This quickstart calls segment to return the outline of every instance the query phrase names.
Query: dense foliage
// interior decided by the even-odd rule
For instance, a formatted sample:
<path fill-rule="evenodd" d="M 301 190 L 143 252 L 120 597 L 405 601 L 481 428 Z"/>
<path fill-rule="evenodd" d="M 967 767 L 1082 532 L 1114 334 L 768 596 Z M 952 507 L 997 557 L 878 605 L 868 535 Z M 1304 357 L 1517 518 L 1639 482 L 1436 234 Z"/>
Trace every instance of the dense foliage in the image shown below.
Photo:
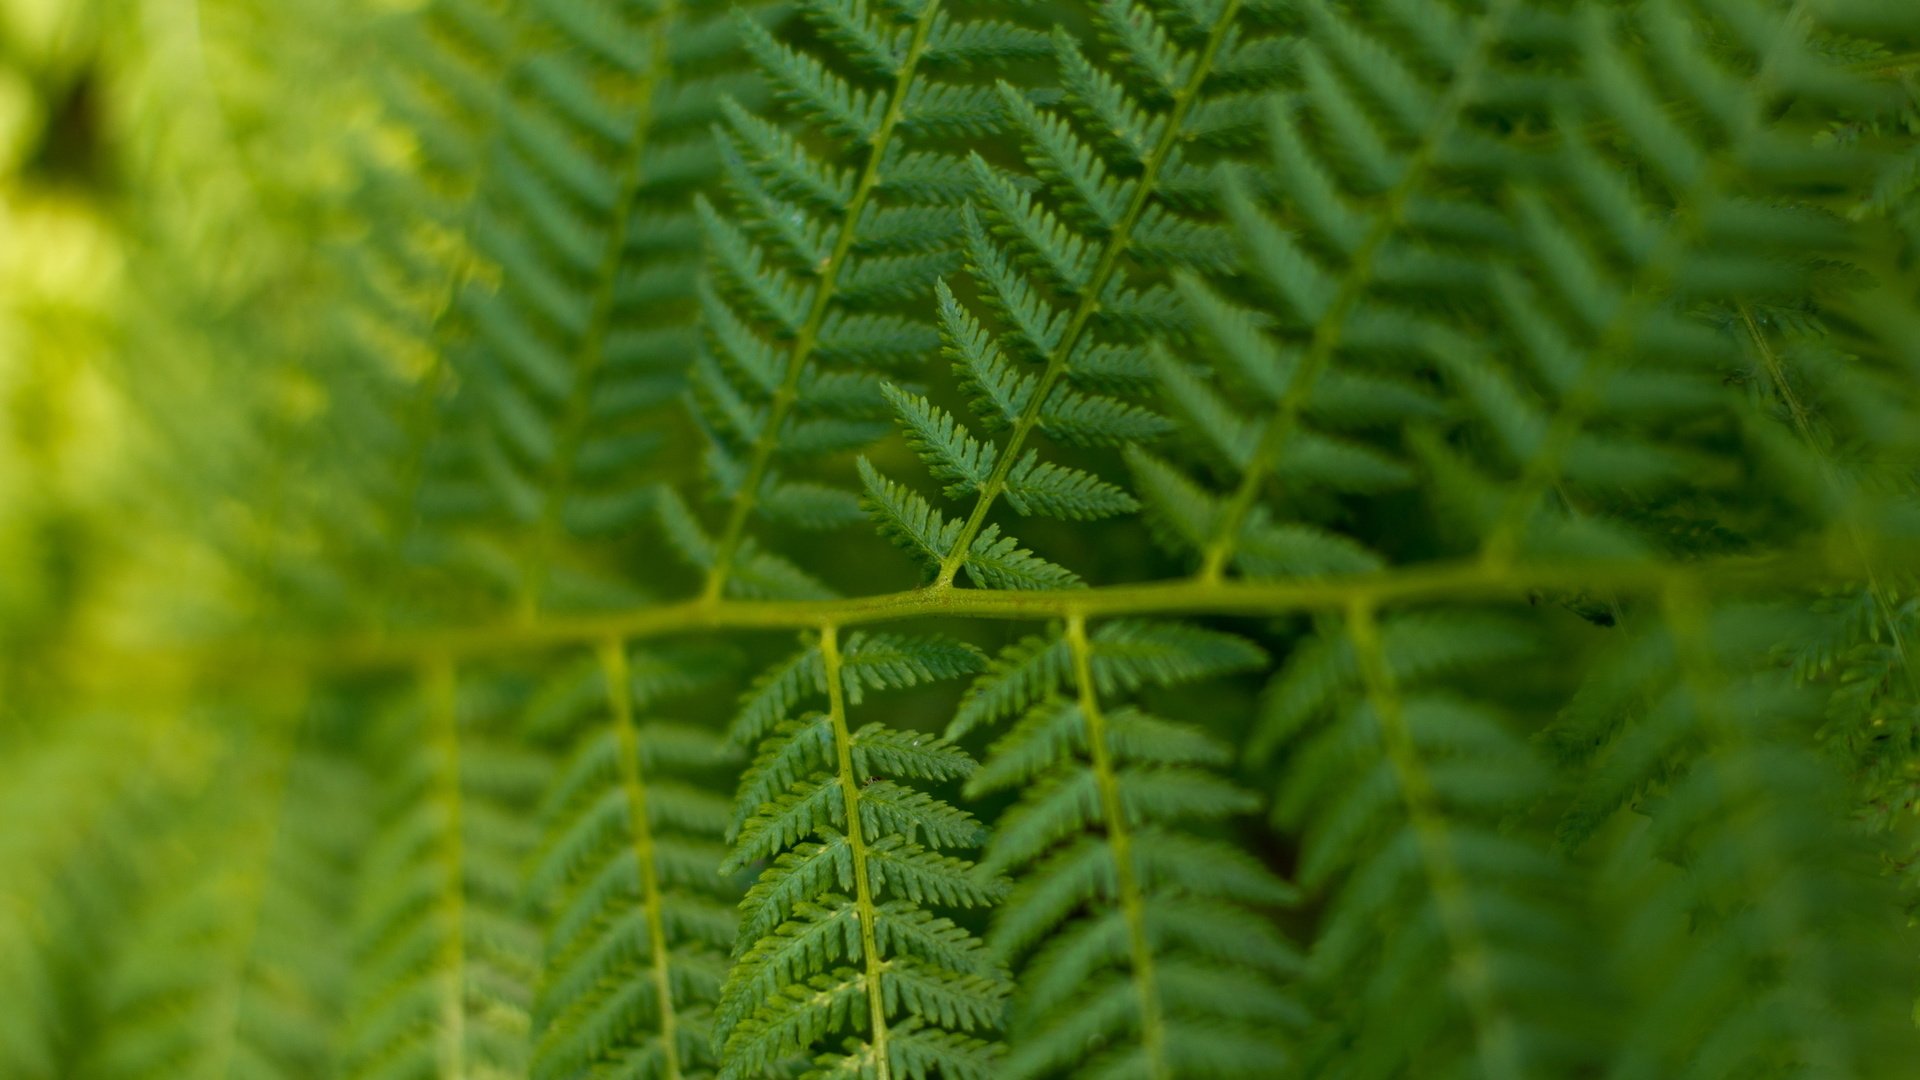
<path fill-rule="evenodd" d="M 625 1078 L 1907 1077 L 1920 1059 L 1920 673 L 1920 5 L 1879 0 L 125 0 L 0 2 L 0 499 L 0 1077 Z"/>

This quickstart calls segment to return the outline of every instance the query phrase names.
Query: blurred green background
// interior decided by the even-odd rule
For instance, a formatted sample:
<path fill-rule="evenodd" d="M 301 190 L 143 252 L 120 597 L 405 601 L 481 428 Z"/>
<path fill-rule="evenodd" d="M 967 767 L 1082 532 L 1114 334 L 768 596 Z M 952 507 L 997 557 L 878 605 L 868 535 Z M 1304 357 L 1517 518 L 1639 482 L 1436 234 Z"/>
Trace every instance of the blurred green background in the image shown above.
<path fill-rule="evenodd" d="M 267 454 L 262 440 L 300 440 L 320 393 L 298 369 L 335 281 L 323 265 L 355 146 L 378 141 L 357 65 L 344 60 L 378 13 L 376 5 L 298 0 L 0 0 L 0 1061 L 8 1078 L 114 1072 L 87 1062 L 86 1018 L 99 1010 L 101 956 L 129 927 L 103 907 L 110 897 L 143 896 L 142 881 L 203 852 L 179 822 L 190 793 L 232 795 L 257 772 L 229 767 L 245 754 L 211 735 L 205 711 L 182 707 L 187 668 L 144 646 L 246 611 L 261 601 L 233 570 L 262 539 L 290 457 Z M 249 887 L 243 876 L 206 875 L 212 893 Z"/>

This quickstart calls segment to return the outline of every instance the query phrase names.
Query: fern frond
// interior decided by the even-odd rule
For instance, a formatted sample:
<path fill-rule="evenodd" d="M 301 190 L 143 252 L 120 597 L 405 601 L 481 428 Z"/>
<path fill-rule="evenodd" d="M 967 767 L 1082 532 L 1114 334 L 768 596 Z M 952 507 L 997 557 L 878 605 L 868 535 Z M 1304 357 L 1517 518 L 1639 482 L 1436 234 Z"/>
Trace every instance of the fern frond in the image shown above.
<path fill-rule="evenodd" d="M 955 17 L 937 0 L 895 5 L 849 0 L 819 0 L 803 8 L 822 38 L 820 54 L 756 31 L 748 35 L 755 57 L 796 119 L 829 138 L 804 138 L 734 109 L 722 134 L 730 156 L 731 207 L 706 212 L 716 305 L 710 317 L 706 359 L 697 367 L 694 387 L 702 422 L 710 437 L 708 473 L 729 508 L 706 573 L 706 593 L 717 598 L 736 588 L 734 567 L 750 542 L 749 524 L 793 499 L 791 471 L 820 457 L 864 448 L 883 434 L 888 405 L 870 371 L 907 370 L 935 341 L 925 317 L 903 317 L 956 262 L 957 223 L 948 202 L 967 187 L 965 165 L 942 142 L 998 130 L 1000 103 L 965 73 L 969 65 L 1017 60 L 1034 51 L 1030 33 L 1012 24 Z M 837 383 L 862 392 L 835 402 L 825 391 Z M 849 172 L 836 163 L 850 149 L 857 162 Z"/>
<path fill-rule="evenodd" d="M 76 0 L 55 20 L 1 20 L 0 233 L 43 240 L 0 258 L 0 340 L 28 347 L 0 370 L 0 497 L 0 831 L 0 1078 L 908 1078 L 1903 1077 L 1915 1061 L 1912 916 L 1920 910 L 1920 151 L 1920 6 L 1883 0 L 758 0 L 425 0 L 378 14 L 328 0 L 210 5 L 183 33 L 112 33 L 106 0 Z"/>
<path fill-rule="evenodd" d="M 470 507 L 472 517 L 515 523 L 506 536 L 484 535 L 479 542 L 501 546 L 519 578 L 501 584 L 521 607 L 538 606 L 549 596 L 563 606 L 603 604 L 620 593 L 573 550 L 631 530 L 649 510 L 653 485 L 669 474 L 650 468 L 664 405 L 676 401 L 686 383 L 686 358 L 696 346 L 692 198 L 722 168 L 705 135 L 725 95 L 751 95 L 731 18 L 694 11 L 675 0 L 657 0 L 599 18 L 565 5 L 543 5 L 534 20 L 545 44 L 513 72 L 504 115 L 505 136 L 494 154 L 476 239 L 492 265 L 491 279 L 466 288 L 459 305 L 469 341 L 454 354 L 464 384 L 452 406 L 462 455 L 448 458 L 431 484 L 476 489 L 486 501 Z"/>
<path fill-rule="evenodd" d="M 888 690 L 953 676 L 977 668 L 977 654 L 941 639 L 854 634 L 843 640 L 831 623 L 798 656 L 774 668 L 747 697 L 735 734 L 757 737 L 772 729 L 742 786 L 731 866 L 763 865 L 742 906 L 742 932 L 717 1012 L 715 1031 L 727 1076 L 757 1076 L 795 1055 L 812 1055 L 819 1075 L 985 1075 L 1005 995 L 1004 976 L 971 933 L 925 907 L 978 907 L 997 901 L 1003 888 L 962 860 L 933 849 L 977 846 L 984 831 L 971 816 L 899 781 L 945 782 L 971 773 L 972 759 L 943 740 L 869 724 L 853 732 L 847 711 L 870 690 Z M 799 702 L 826 698 L 827 713 L 784 719 Z"/>
<path fill-rule="evenodd" d="M 654 695 L 636 693 L 636 672 L 660 661 L 610 641 L 599 652 L 592 711 L 607 717 L 580 736 L 573 761 L 549 790 L 542 816 L 549 824 L 527 889 L 549 925 L 546 968 L 534 1011 L 532 1076 L 573 1077 L 640 1074 L 668 1077 L 710 1075 L 715 1067 L 708 1027 L 734 933 L 737 890 L 718 874 L 726 807 L 700 783 L 734 756 L 726 743 L 705 731 L 637 716 L 639 709 L 650 710 Z"/>
<path fill-rule="evenodd" d="M 1113 709 L 1102 700 L 1146 686 L 1172 686 L 1262 664 L 1265 654 L 1241 638 L 1177 624 L 1113 622 L 1090 634 L 1078 618 L 1048 636 L 1013 645 L 969 691 L 953 728 L 963 730 L 1025 712 L 967 783 L 970 796 L 1016 786 L 1025 792 L 988 841 L 987 867 L 1019 873 L 1019 883 L 996 916 L 990 940 L 999 954 L 1021 964 L 1004 1076 L 1062 1076 L 1082 1068 L 1156 1076 L 1195 1074 L 1248 1077 L 1269 1074 L 1284 1053 L 1284 1031 L 1299 1015 L 1280 985 L 1298 965 L 1291 948 L 1243 905 L 1267 907 L 1290 900 L 1289 887 L 1229 845 L 1191 832 L 1195 825 L 1245 813 L 1254 805 L 1246 794 L 1213 774 L 1232 753 L 1196 727 L 1153 717 L 1132 707 Z M 1218 914 L 1248 936 L 1210 934 L 1196 929 Z M 1237 988 L 1217 995 L 1196 992 L 1210 978 Z"/>
<path fill-rule="evenodd" d="M 1139 504 L 1125 489 L 1088 471 L 1049 460 L 1027 441 L 1036 429 L 1062 442 L 1109 446 L 1153 437 L 1165 431 L 1165 421 L 1139 405 L 1070 386 L 1146 369 L 1147 337 L 1182 332 L 1186 322 L 1161 280 L 1168 265 L 1219 265 L 1204 249 L 1209 222 L 1189 218 L 1167 190 L 1181 174 L 1198 170 L 1212 140 L 1203 129 L 1240 90 L 1228 89 L 1214 71 L 1216 60 L 1244 54 L 1246 27 L 1237 1 L 1220 4 L 1200 25 L 1176 21 L 1170 28 L 1147 6 L 1116 1 L 1099 5 L 1100 23 L 1114 43 L 1105 67 L 1090 59 L 1063 29 L 1054 34 L 1054 52 L 1065 78 L 1063 106 L 1049 109 L 1009 85 L 998 88 L 1009 126 L 1021 139 L 1033 186 L 973 155 L 971 165 L 982 198 L 968 209 L 964 250 L 979 296 L 1007 332 L 993 341 L 943 282 L 939 291 L 942 345 L 988 430 L 1006 432 L 1001 441 L 984 443 L 957 477 L 949 454 L 928 463 L 951 497 L 971 497 L 972 508 L 935 559 L 937 584 L 949 585 L 963 569 L 984 587 L 1021 587 L 992 581 L 1006 574 L 990 557 L 1019 543 L 987 518 L 1001 497 L 1019 514 L 1091 520 L 1132 512 Z M 1239 72 L 1243 83 L 1276 74 L 1249 64 Z M 909 441 L 926 448 L 926 434 L 914 429 Z M 991 534 L 998 543 L 984 551 L 975 541 Z M 1035 374 L 1020 370 L 1029 359 L 1042 365 Z M 956 423 L 960 446 L 972 440 Z"/>
<path fill-rule="evenodd" d="M 503 747 L 502 688 L 459 682 L 449 664 L 428 671 L 421 700 L 404 702 L 389 735 L 408 750 L 409 769 L 399 776 L 364 873 L 371 887 L 361 894 L 356 914 L 354 1003 L 344 1030 L 343 1075 L 382 1078 L 424 1071 L 524 1071 L 539 958 L 538 931 L 524 915 L 522 865 L 537 841 L 529 813 L 546 778 L 541 756 Z"/>

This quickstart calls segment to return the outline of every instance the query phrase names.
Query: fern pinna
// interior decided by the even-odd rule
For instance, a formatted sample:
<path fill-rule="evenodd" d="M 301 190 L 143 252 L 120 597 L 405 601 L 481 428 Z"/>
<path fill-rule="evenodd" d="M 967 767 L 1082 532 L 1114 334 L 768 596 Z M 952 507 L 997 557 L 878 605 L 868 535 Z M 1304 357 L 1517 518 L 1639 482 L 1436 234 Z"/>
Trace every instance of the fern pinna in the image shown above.
<path fill-rule="evenodd" d="M 1326 1075 L 1392 1075 L 1425 1068 L 1485 1075 L 1562 1075 L 1593 1067 L 1596 1033 L 1567 1019 L 1608 1006 L 1581 973 L 1596 960 L 1566 868 L 1528 826 L 1531 809 L 1552 790 L 1551 768 L 1501 711 L 1500 699 L 1470 679 L 1498 665 L 1525 662 L 1532 644 L 1524 627 L 1492 612 L 1406 612 L 1386 619 L 1358 604 L 1336 625 L 1298 650 L 1269 689 L 1254 752 L 1285 751 L 1274 817 L 1301 836 L 1299 885 L 1327 895 L 1330 911 L 1307 955 L 1306 983 L 1325 996 L 1326 1027 L 1309 1045 L 1309 1071 Z M 1446 994 L 1423 994 L 1422 979 L 1441 978 Z"/>
<path fill-rule="evenodd" d="M 789 476 L 782 469 L 870 443 L 885 432 L 881 373 L 907 372 L 936 339 L 920 301 L 951 266 L 961 227 L 954 204 L 970 187 L 964 160 L 946 145 L 955 137 L 989 135 L 1003 122 L 1000 100 L 965 74 L 974 67 L 1032 55 L 1045 39 L 1009 22 L 948 10 L 941 0 L 818 0 L 803 5 L 833 63 L 749 28 L 749 47 L 795 117 L 827 138 L 808 138 L 733 106 L 721 138 L 735 214 L 702 203 L 714 268 L 702 293 L 708 343 L 693 371 L 699 414 L 710 435 L 707 472 L 729 508 L 716 540 L 682 545 L 706 574 L 706 595 L 820 595 L 824 588 L 754 541 L 748 526 L 755 518 L 794 528 L 831 528 L 859 519 L 855 498 L 839 488 Z"/>
<path fill-rule="evenodd" d="M 1483 328 L 1461 320 L 1489 261 L 1501 258 L 1511 230 L 1491 177 L 1525 159 L 1496 126 L 1476 122 L 1476 111 L 1526 85 L 1548 93 L 1572 43 L 1552 18 L 1517 0 L 1493 3 L 1473 19 L 1452 16 L 1445 5 L 1381 5 L 1376 12 L 1316 2 L 1299 5 L 1306 26 L 1293 55 L 1293 84 L 1264 105 L 1269 162 L 1227 175 L 1224 203 L 1241 253 L 1242 279 L 1211 281 L 1189 270 L 1177 285 L 1206 362 L 1190 363 L 1163 349 L 1154 357 L 1160 390 L 1185 435 L 1174 449 L 1223 483 L 1216 491 L 1155 453 L 1134 449 L 1131 464 L 1157 536 L 1211 580 L 1232 569 L 1252 578 L 1362 572 L 1379 564 L 1376 557 L 1315 519 L 1339 514 L 1339 500 L 1403 488 L 1413 476 L 1388 431 L 1437 422 L 1446 410 L 1422 371 L 1429 363 L 1468 353 Z M 1524 51 L 1503 47 L 1525 25 Z"/>
<path fill-rule="evenodd" d="M 633 655 L 621 642 L 604 642 L 593 662 L 562 671 L 528 716 L 543 731 L 573 734 L 572 758 L 546 795 L 547 837 L 528 876 L 527 889 L 547 921 L 546 964 L 535 1006 L 531 1076 L 710 1076 L 714 1065 L 709 1027 L 734 935 L 738 889 L 718 872 L 728 805 L 704 785 L 737 756 L 717 734 L 649 714 L 657 699 L 698 687 L 697 672 L 712 673 L 715 658 L 680 650 Z"/>
<path fill-rule="evenodd" d="M 1018 513 L 1090 521 L 1134 511 L 1138 502 L 1121 488 L 1081 469 L 1048 461 L 1026 443 L 1035 431 L 1074 445 L 1115 446 L 1151 440 L 1168 429 L 1164 419 L 1134 402 L 1079 387 L 1136 389 L 1151 382 L 1150 349 L 1156 335 L 1180 334 L 1185 319 L 1163 281 L 1166 266 L 1220 269 L 1225 232 L 1209 218 L 1218 196 L 1206 180 L 1209 153 L 1245 143 L 1259 88 L 1274 81 L 1285 66 L 1276 38 L 1256 33 L 1240 2 L 1170 5 L 1170 11 L 1116 0 L 1098 5 L 1097 21 L 1111 48 L 1104 64 L 1088 57 L 1064 30 L 1053 35 L 1065 108 L 1044 108 L 1005 82 L 998 88 L 1032 177 L 1012 175 L 976 154 L 969 158 L 976 192 L 965 213 L 965 250 L 974 285 L 1001 325 L 992 333 L 941 283 L 939 294 L 941 344 L 986 431 L 1004 436 L 979 442 L 944 410 L 906 392 L 888 395 L 910 442 L 951 497 L 972 500 L 966 516 L 949 520 L 919 496 L 863 465 L 869 508 L 887 533 L 931 566 L 936 584 L 951 584 L 963 569 L 976 584 L 991 588 L 1056 588 L 1076 583 L 1077 575 L 1026 550 L 987 519 L 1002 496 Z"/>
<path fill-rule="evenodd" d="M 1167 687 L 1260 666 L 1266 656 L 1244 638 L 1172 623 L 1108 622 L 1092 632 L 1077 615 L 1047 636 L 1026 638 L 1006 650 L 968 691 L 948 732 L 956 739 L 981 726 L 1018 718 L 966 784 L 970 796 L 1024 788 L 988 845 L 985 866 L 1019 881 L 995 919 L 989 940 L 998 954 L 1020 963 L 1012 1026 L 1015 1042 L 1001 1075 L 1032 1077 L 1090 1073 L 1154 1077 L 1271 1075 L 1286 1057 L 1285 1030 L 1299 1019 L 1283 986 L 1298 969 L 1298 956 L 1260 913 L 1291 901 L 1290 887 L 1235 847 L 1194 828 L 1254 809 L 1257 801 L 1216 773 L 1232 760 L 1232 750 L 1192 723 L 1164 720 L 1113 699 L 1144 686 Z"/>
<path fill-rule="evenodd" d="M 456 666 L 444 660 L 428 664 L 413 692 L 392 695 L 377 750 L 406 764 L 392 775 L 380 806 L 376 837 L 363 858 L 368 881 L 359 892 L 354 931 L 355 985 L 337 1068 L 346 1076 L 368 1078 L 524 1071 L 528 1056 L 525 1038 L 539 963 L 538 930 L 524 914 L 521 866 L 538 839 L 530 811 L 548 778 L 545 755 L 513 750 L 511 731 L 518 692 L 513 680 L 463 680 Z"/>
<path fill-rule="evenodd" d="M 477 567 L 502 576 L 501 590 L 520 607 L 604 605 L 624 588 L 598 569 L 591 553 L 630 531 L 650 507 L 654 476 L 642 465 L 659 449 L 663 410 L 685 389 L 684 355 L 696 345 L 693 280 L 698 261 L 693 197 L 721 168 L 707 132 L 727 98 L 756 102 L 756 82 L 742 62 L 741 25 L 758 27 L 765 14 L 710 12 L 671 0 L 601 10 L 569 4 L 542 5 L 519 31 L 527 43 L 509 78 L 471 232 L 484 267 L 466 284 L 451 318 L 462 331 L 449 358 L 462 384 L 449 404 L 454 437 L 439 440 L 437 466 L 422 488 L 423 510 L 476 522 L 461 531 L 463 543 L 478 545 Z"/>
<path fill-rule="evenodd" d="M 116 157 L 130 315 L 73 335 L 112 340 L 132 373 L 178 342 L 259 340 L 259 368 L 212 356 L 195 379 L 141 377 L 99 410 L 126 440 L 88 440 L 36 378 L 0 371 L 26 469 L 0 468 L 0 493 L 34 506 L 76 468 L 38 467 L 68 442 L 161 449 L 173 508 L 134 470 L 109 497 L 0 525 L 0 554 L 35 553 L 0 584 L 8 700 L 0 734 L 0 985 L 0 1076 L 940 1079 L 1906 1077 L 1916 1056 L 1920 650 L 1920 258 L 1920 5 L 1848 0 L 433 0 L 370 20 L 379 60 L 335 87 L 341 143 L 314 142 L 309 188 L 273 171 L 264 205 L 301 212 L 213 237 L 145 153 Z M 120 68 L 85 82 L 110 130 L 182 100 Z M 229 66 L 240 6 L 203 22 L 193 70 L 275 72 L 276 46 Z M 67 144 L 0 156 L 0 183 L 47 186 Z M 324 0 L 279 0 L 315 29 L 372 13 Z M 266 170 L 250 131 L 277 118 L 243 109 L 217 128 Z M 0 341 L 39 302 L 39 276 L 0 305 Z M 192 432 L 211 397 L 170 382 L 232 387 L 231 414 Z M 169 305 L 171 270 L 213 288 Z M 20 592 L 77 597 L 57 621 Z M 123 34 L 101 58 L 161 55 Z M 6 191 L 0 221 L 47 200 Z"/>
<path fill-rule="evenodd" d="M 1810 746 L 1804 733 L 1817 728 L 1821 695 L 1796 683 L 1791 664 L 1773 653 L 1774 642 L 1810 636 L 1805 612 L 1749 603 L 1714 605 L 1682 584 L 1659 596 L 1666 625 L 1601 664 L 1554 732 L 1553 746 L 1590 766 L 1568 800 L 1559 829 L 1565 845 L 1633 870 L 1607 880 L 1601 898 L 1606 909 L 1626 912 L 1609 943 L 1609 958 L 1644 1007 L 1627 1015 L 1620 1069 L 1647 1076 L 1690 1068 L 1724 1076 L 1789 1067 L 1843 1074 L 1868 1070 L 1906 1030 L 1889 1015 L 1856 1028 L 1826 1023 L 1836 1012 L 1864 1018 L 1902 1002 L 1908 972 L 1881 947 L 1889 909 L 1898 909 L 1868 839 L 1830 815 L 1796 813 L 1789 808 L 1845 805 L 1839 786 L 1844 766 Z M 1647 829 L 1609 833 L 1601 828 L 1624 804 L 1653 803 L 1659 810 Z M 1732 968 L 1750 973 L 1744 993 L 1728 995 L 1719 974 Z M 1678 876 L 1665 871 L 1670 861 L 1687 869 Z"/>
<path fill-rule="evenodd" d="M 998 899 L 1000 887 L 945 850 L 978 847 L 983 831 L 974 817 L 901 781 L 946 782 L 971 773 L 973 760 L 943 740 L 868 723 L 854 731 L 850 713 L 870 692 L 897 689 L 963 674 L 977 667 L 975 651 L 943 639 L 855 633 L 845 638 L 830 624 L 798 654 L 765 673 L 745 700 L 731 737 L 760 747 L 741 783 L 729 867 L 759 869 L 743 904 L 740 939 L 718 1010 L 715 1034 L 728 1061 L 723 1076 L 756 1076 L 792 1057 L 813 1058 L 814 1075 L 992 1077 L 997 1054 L 993 1041 L 1005 993 L 1004 976 L 993 957 L 969 931 L 927 908 L 982 907 Z M 796 706 L 824 698 L 828 711 L 791 715 Z"/>
<path fill-rule="evenodd" d="M 759 867 L 755 882 L 741 905 L 741 929 L 713 1035 L 724 1044 L 725 1076 L 756 1076 L 792 1057 L 813 1057 L 817 1076 L 993 1076 L 994 1043 L 1004 985 L 994 960 L 968 931 L 926 907 L 981 907 L 997 898 L 998 886 L 943 849 L 978 846 L 982 828 L 965 812 L 896 780 L 950 780 L 973 772 L 973 759 L 941 740 L 870 723 L 852 731 L 851 710 L 872 690 L 892 690 L 973 671 L 975 652 L 940 639 L 852 633 L 844 643 L 830 624 L 801 651 L 759 679 L 732 726 L 735 743 L 761 745 L 741 783 L 728 868 Z M 825 698 L 829 710 L 792 717 L 796 705 Z"/>

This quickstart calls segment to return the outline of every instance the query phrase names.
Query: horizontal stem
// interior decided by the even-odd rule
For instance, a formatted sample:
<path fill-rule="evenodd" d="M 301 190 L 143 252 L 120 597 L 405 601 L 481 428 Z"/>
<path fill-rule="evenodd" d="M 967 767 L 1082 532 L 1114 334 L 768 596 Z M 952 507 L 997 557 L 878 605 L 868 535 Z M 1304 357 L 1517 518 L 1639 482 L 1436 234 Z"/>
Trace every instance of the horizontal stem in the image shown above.
<path fill-rule="evenodd" d="M 1262 616 L 1344 608 L 1358 602 L 1386 606 L 1442 600 L 1517 598 L 1531 592 L 1608 591 L 1624 594 L 1658 592 L 1678 583 L 1720 588 L 1788 583 L 1802 588 L 1858 576 L 1867 564 L 1867 552 L 1837 541 L 1767 556 L 1722 557 L 1681 564 L 1646 560 L 1592 560 L 1537 564 L 1496 564 L 1477 559 L 1434 563 L 1370 573 L 1291 581 L 1179 580 L 1078 589 L 1035 591 L 971 589 L 934 585 L 908 591 L 831 600 L 759 601 L 700 598 L 633 610 L 581 615 L 548 615 L 533 623 L 504 623 L 381 638 L 245 643 L 214 643 L 175 651 L 219 670 L 282 673 L 289 666 L 347 669 L 384 668 L 420 662 L 423 657 L 459 658 L 531 652 L 616 638 L 637 639 L 703 631 L 806 629 L 830 622 L 843 627 L 924 618 L 1042 619 L 1186 614 Z M 1891 545 L 1872 554 L 1880 564 L 1903 549 Z"/>

